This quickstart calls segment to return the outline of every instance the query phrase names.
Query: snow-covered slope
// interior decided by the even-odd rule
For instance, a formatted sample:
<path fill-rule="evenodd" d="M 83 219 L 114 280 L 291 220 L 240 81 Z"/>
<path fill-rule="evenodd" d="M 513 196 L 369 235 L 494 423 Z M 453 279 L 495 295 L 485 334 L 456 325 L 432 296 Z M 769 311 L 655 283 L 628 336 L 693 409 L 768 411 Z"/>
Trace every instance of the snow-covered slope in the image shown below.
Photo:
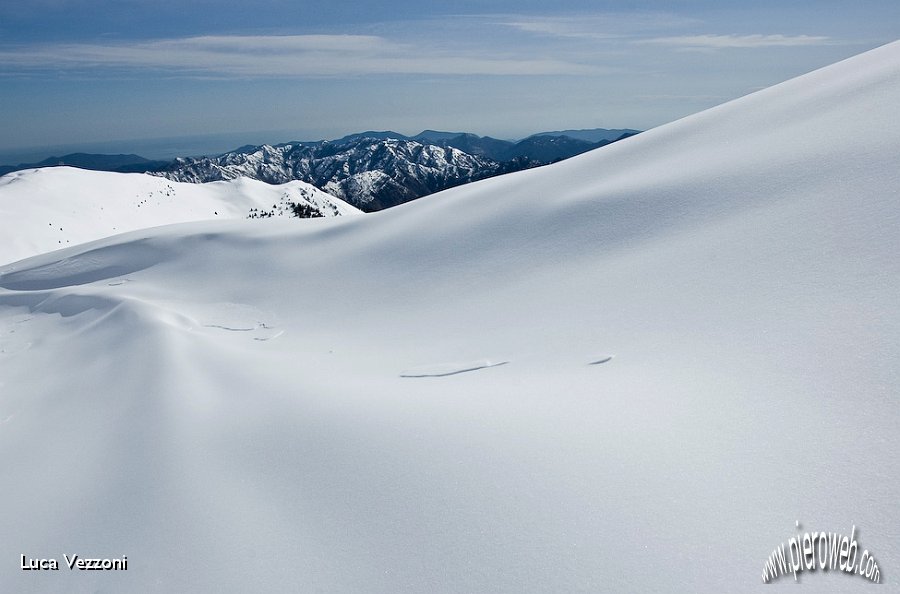
<path fill-rule="evenodd" d="M 897 590 L 900 552 L 900 366 L 900 174 L 896 165 L 900 135 L 893 111 L 900 100 L 900 44 L 895 44 L 553 166 L 480 182 L 365 217 L 288 221 L 195 223 L 131 233 L 0 268 L 0 538 L 1 580 L 11 591 L 644 592 L 740 592 L 758 589 L 765 558 L 798 530 L 852 532 L 881 565 L 882 581 Z M 128 572 L 19 571 L 19 556 L 63 559 L 63 553 L 128 559 Z M 862 578 L 833 571 L 802 573 L 803 585 L 814 590 L 853 591 L 868 586 Z"/>
<path fill-rule="evenodd" d="M 237 219 L 273 216 L 293 216 L 296 210 L 307 216 L 334 216 L 359 213 L 358 209 L 306 183 L 295 181 L 276 186 L 241 177 L 227 182 L 196 184 L 175 182 L 144 174 L 127 174 L 91 171 L 66 167 L 53 167 L 14 172 L 0 178 L 0 263 L 5 263 L 53 250 L 132 230 L 172 223 L 214 219 Z"/>

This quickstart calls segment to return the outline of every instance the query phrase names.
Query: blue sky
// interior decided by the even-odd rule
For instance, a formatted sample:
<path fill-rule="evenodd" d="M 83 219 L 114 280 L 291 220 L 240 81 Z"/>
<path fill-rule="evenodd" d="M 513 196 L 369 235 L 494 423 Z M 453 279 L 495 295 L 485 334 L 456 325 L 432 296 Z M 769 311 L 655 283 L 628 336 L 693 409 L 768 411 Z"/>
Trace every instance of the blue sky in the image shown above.
<path fill-rule="evenodd" d="M 413 134 L 425 128 L 463 130 L 504 138 L 519 138 L 535 131 L 569 128 L 650 128 L 900 38 L 900 3 L 895 0 L 790 2 L 677 1 L 669 2 L 506 1 L 458 0 L 451 2 L 396 0 L 390 2 L 181 0 L 31 0 L 0 5 L 0 163 L 49 147 L 132 150 L 154 156 L 177 150 L 175 137 L 203 137 L 192 145 L 220 151 L 240 144 L 330 138 L 365 129 L 390 129 Z"/>

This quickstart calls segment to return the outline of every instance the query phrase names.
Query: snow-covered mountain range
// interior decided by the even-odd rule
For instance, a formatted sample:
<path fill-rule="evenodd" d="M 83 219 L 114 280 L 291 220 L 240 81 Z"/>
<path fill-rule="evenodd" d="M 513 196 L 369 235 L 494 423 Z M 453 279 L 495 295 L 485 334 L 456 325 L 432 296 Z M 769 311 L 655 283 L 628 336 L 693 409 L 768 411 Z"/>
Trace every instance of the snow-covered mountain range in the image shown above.
<path fill-rule="evenodd" d="M 307 182 L 367 211 L 380 210 L 445 189 L 473 181 L 554 162 L 597 148 L 636 134 L 637 130 L 590 129 L 540 133 L 516 142 L 463 133 L 426 130 L 412 137 L 390 131 L 371 131 L 352 134 L 333 141 L 296 142 L 274 145 L 249 145 L 215 156 L 177 158 L 172 162 L 151 161 L 136 155 L 110 155 L 77 153 L 45 159 L 39 163 L 0 167 L 0 174 L 19 170 L 62 165 L 102 171 L 133 172 L 152 172 L 175 181 L 198 183 L 236 179 L 242 177 L 278 184 L 296 180 Z"/>
<path fill-rule="evenodd" d="M 8 591 L 263 592 L 757 592 L 765 557 L 799 531 L 852 532 L 879 563 L 887 590 L 900 588 L 900 456 L 900 229 L 899 42 L 700 113 L 553 165 L 483 180 L 365 216 L 287 220 L 194 222 L 129 232 L 0 267 L 0 583 Z M 21 571 L 19 557 L 63 559 L 64 554 L 128 560 L 128 571 Z M 803 573 L 800 588 L 851 593 L 870 586 L 860 576 L 830 571 Z"/>
<path fill-rule="evenodd" d="M 157 173 L 169 179 L 187 182 L 200 182 L 235 179 L 241 177 L 256 179 L 269 183 L 281 183 L 301 179 L 366 211 L 380 210 L 450 187 L 497 174 L 502 166 L 489 158 L 472 155 L 451 147 L 442 147 L 410 140 L 390 138 L 384 139 L 365 137 L 333 143 L 291 144 L 247 148 L 215 157 L 177 159 L 173 164 Z"/>
<path fill-rule="evenodd" d="M 172 180 L 199 182 L 247 177 L 273 183 L 283 183 L 290 180 L 306 181 L 366 211 L 380 210 L 455 186 L 498 175 L 551 163 L 603 146 L 638 133 L 634 130 L 598 130 L 582 131 L 589 140 L 572 138 L 561 133 L 541 133 L 515 143 L 466 133 L 452 133 L 427 130 L 411 138 L 395 132 L 363 132 L 332 141 L 249 146 L 216 157 L 182 158 L 156 172 Z"/>
<path fill-rule="evenodd" d="M 276 186 L 245 178 L 202 184 L 181 183 L 150 175 L 89 171 L 67 167 L 49 167 L 10 173 L 0 179 L 0 263 L 7 263 L 27 257 L 132 230 L 173 223 L 214 219 L 264 218 L 274 216 L 323 217 L 358 214 L 359 210 L 305 182 L 293 181 Z"/>

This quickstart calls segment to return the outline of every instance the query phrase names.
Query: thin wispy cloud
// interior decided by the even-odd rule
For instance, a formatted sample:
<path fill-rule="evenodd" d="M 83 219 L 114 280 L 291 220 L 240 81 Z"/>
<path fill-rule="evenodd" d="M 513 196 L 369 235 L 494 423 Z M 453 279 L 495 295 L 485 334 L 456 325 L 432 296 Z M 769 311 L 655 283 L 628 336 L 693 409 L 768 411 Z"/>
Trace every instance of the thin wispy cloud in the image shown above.
<path fill-rule="evenodd" d="M 653 101 L 669 101 L 673 100 L 700 101 L 727 100 L 732 98 L 726 95 L 708 94 L 680 94 L 658 93 L 656 94 L 643 94 L 635 95 L 634 99 Z"/>
<path fill-rule="evenodd" d="M 639 13 L 613 13 L 567 16 L 511 16 L 497 17 L 494 23 L 524 32 L 548 37 L 592 39 L 618 39 L 642 32 L 654 31 L 659 32 L 698 24 L 699 20 L 665 13 L 641 12 Z"/>
<path fill-rule="evenodd" d="M 208 74 L 255 77 L 344 76 L 378 74 L 489 75 L 582 75 L 599 72 L 595 66 L 552 58 L 521 58 L 509 55 L 486 56 L 470 49 L 423 47 L 395 42 L 379 36 L 363 35 L 307 35 L 239 36 L 202 36 L 126 43 L 45 45 L 0 50 L 0 70 L 21 69 L 91 70 L 99 73 L 109 69 L 153 69 L 189 75 Z"/>
<path fill-rule="evenodd" d="M 722 35 L 707 34 L 703 35 L 692 35 L 665 37 L 660 37 L 635 41 L 635 43 L 659 45 L 688 49 L 766 48 L 829 45 L 836 43 L 832 38 L 821 36 L 797 35 L 791 36 L 778 34 L 770 35 L 757 34 L 749 35 Z"/>
<path fill-rule="evenodd" d="M 620 38 L 622 33 L 615 33 L 608 30 L 590 26 L 584 23 L 569 19 L 553 19 L 547 18 L 539 19 L 531 18 L 505 21 L 499 24 L 524 32 L 551 37 L 598 39 Z"/>

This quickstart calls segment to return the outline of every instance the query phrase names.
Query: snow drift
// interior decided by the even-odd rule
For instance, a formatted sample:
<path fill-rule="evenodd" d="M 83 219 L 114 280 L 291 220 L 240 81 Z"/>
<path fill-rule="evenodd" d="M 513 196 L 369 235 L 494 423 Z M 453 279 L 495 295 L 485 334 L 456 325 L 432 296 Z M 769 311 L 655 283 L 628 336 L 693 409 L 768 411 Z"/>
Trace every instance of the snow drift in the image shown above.
<path fill-rule="evenodd" d="M 190 223 L 121 235 L 0 267 L 0 426 L 3 584 L 16 591 L 194 591 L 467 592 L 548 591 L 739 592 L 759 588 L 762 565 L 774 546 L 801 527 L 850 533 L 879 560 L 883 582 L 898 585 L 900 487 L 898 374 L 900 355 L 900 214 L 895 107 L 900 99 L 900 45 L 896 43 L 557 165 L 472 184 L 365 217 L 287 221 Z M 126 572 L 18 571 L 19 556 L 62 559 L 64 554 L 129 559 Z M 841 591 L 866 587 L 865 580 L 832 572 L 802 576 L 809 587 Z"/>

